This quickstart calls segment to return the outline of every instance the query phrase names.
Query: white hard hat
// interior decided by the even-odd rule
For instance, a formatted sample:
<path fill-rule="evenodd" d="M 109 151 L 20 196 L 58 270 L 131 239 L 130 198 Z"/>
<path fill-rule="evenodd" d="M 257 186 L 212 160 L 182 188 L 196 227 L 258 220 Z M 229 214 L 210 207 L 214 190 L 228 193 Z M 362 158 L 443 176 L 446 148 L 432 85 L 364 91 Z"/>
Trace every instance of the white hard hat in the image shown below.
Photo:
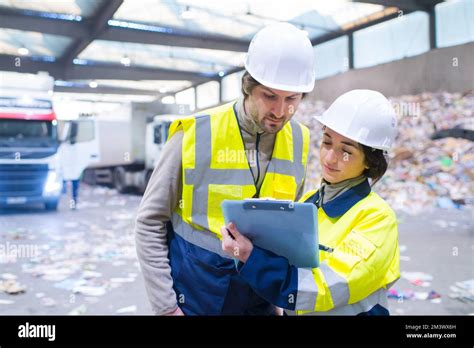
<path fill-rule="evenodd" d="M 394 143 L 396 135 L 397 122 L 395 110 L 385 96 L 378 92 L 371 90 L 352 90 L 338 97 L 324 113 L 320 116 L 315 117 L 319 122 L 336 132 L 354 141 L 372 148 L 388 151 Z"/>
<path fill-rule="evenodd" d="M 245 68 L 253 78 L 263 85 L 271 88 L 293 92 L 310 92 L 314 89 L 315 75 L 314 52 L 310 41 L 303 31 L 288 23 L 277 23 L 266 26 L 257 33 L 251 41 L 245 63 Z"/>

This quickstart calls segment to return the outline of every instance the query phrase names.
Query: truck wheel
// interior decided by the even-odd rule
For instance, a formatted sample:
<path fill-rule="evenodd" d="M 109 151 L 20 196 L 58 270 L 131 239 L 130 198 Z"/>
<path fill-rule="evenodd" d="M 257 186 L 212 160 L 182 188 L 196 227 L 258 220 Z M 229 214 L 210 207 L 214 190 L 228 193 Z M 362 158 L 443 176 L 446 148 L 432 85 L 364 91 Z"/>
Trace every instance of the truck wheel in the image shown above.
<path fill-rule="evenodd" d="M 46 211 L 55 211 L 57 210 L 59 201 L 52 201 L 50 202 L 46 202 L 44 203 Z"/>
<path fill-rule="evenodd" d="M 125 180 L 125 171 L 123 167 L 118 167 L 114 169 L 113 176 L 114 187 L 116 188 L 118 192 L 122 193 L 126 193 L 130 191 L 130 187 L 127 186 Z"/>
<path fill-rule="evenodd" d="M 153 170 L 148 170 L 145 175 L 144 181 L 140 188 L 139 192 L 140 194 L 144 194 L 145 191 L 149 181 L 153 172 Z"/>
<path fill-rule="evenodd" d="M 84 171 L 83 178 L 83 182 L 87 184 L 92 186 L 96 186 L 97 184 L 96 174 L 94 169 L 87 169 Z"/>

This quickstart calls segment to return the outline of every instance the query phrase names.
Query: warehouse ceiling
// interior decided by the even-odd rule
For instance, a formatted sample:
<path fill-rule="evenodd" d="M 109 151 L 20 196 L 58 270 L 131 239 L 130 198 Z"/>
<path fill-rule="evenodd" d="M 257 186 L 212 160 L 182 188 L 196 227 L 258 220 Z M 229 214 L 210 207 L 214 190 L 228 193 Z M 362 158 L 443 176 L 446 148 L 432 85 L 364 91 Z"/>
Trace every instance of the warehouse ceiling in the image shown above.
<path fill-rule="evenodd" d="M 244 58 L 251 38 L 263 26 L 278 21 L 288 21 L 307 32 L 314 45 L 396 17 L 401 9 L 405 13 L 419 10 L 431 11 L 440 0 L 374 0 L 360 1 L 334 0 L 330 1 L 318 0 L 271 1 L 265 0 L 134 0 L 64 0 L 60 1 L 18 0 L 0 0 L 0 70 L 30 72 L 46 71 L 56 78 L 56 90 L 66 92 L 150 95 L 161 96 L 179 91 L 206 81 L 219 80 L 230 73 L 242 70 Z"/>

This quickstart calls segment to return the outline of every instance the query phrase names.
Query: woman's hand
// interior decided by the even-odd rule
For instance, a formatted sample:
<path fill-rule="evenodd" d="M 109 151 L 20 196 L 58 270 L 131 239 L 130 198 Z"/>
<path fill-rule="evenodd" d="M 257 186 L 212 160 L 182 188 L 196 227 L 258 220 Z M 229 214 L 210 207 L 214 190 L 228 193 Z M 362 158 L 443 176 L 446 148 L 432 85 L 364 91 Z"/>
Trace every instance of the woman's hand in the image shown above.
<path fill-rule="evenodd" d="M 253 249 L 253 245 L 251 241 L 246 237 L 240 234 L 233 223 L 229 223 L 227 227 L 221 227 L 222 241 L 222 250 L 230 256 L 239 260 L 245 263 L 250 255 Z"/>

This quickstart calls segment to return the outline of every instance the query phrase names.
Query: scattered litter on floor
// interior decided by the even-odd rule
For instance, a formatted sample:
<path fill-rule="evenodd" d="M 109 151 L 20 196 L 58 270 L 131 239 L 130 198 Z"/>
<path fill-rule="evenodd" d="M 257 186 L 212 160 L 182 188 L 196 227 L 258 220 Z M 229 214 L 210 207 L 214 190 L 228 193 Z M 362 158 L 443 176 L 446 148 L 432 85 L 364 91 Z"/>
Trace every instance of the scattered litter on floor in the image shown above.
<path fill-rule="evenodd" d="M 4 281 L 0 283 L 0 291 L 2 291 L 8 294 L 14 295 L 19 294 L 26 292 L 26 286 L 22 285 L 15 280 L 14 279 L 10 279 L 8 280 L 4 280 Z"/>
<path fill-rule="evenodd" d="M 109 280 L 113 283 L 130 283 L 135 281 L 135 278 L 133 277 L 130 277 L 126 278 L 112 278 Z"/>
<path fill-rule="evenodd" d="M 17 278 L 17 276 L 13 274 L 9 273 L 3 273 L 1 276 L 2 279 L 5 280 L 16 280 Z"/>
<path fill-rule="evenodd" d="M 389 289 L 387 293 L 387 297 L 391 299 L 404 300 L 409 300 L 413 299 L 415 295 L 413 291 L 411 290 L 405 290 L 403 291 L 392 288 L 390 289 Z"/>
<path fill-rule="evenodd" d="M 427 300 L 429 296 L 429 293 L 427 292 L 414 292 L 414 298 L 417 300 Z"/>
<path fill-rule="evenodd" d="M 429 281 L 433 280 L 433 279 L 432 275 L 426 273 L 420 272 L 410 272 L 402 271 L 401 273 L 401 277 L 411 282 L 418 282 Z"/>
<path fill-rule="evenodd" d="M 54 299 L 47 297 L 45 297 L 41 299 L 41 304 L 46 307 L 53 307 L 57 305 L 57 303 Z"/>
<path fill-rule="evenodd" d="M 122 314 L 127 313 L 133 313 L 137 311 L 137 306 L 135 305 L 131 305 L 133 306 L 124 307 L 117 310 L 116 309 L 116 313 Z"/>
<path fill-rule="evenodd" d="M 76 293 L 82 294 L 88 296 L 103 296 L 106 292 L 105 288 L 101 287 L 88 286 L 84 286 L 80 285 L 82 286 L 78 286 L 73 289 L 73 292 Z"/>
<path fill-rule="evenodd" d="M 470 279 L 465 281 L 457 282 L 453 285 L 450 286 L 450 290 L 452 291 L 449 295 L 449 297 L 466 303 L 470 303 L 474 302 L 474 279 Z"/>
<path fill-rule="evenodd" d="M 102 273 L 93 271 L 92 271 L 87 270 L 82 273 L 82 278 L 87 279 L 97 278 L 102 277 Z"/>
<path fill-rule="evenodd" d="M 428 299 L 432 300 L 433 299 L 441 298 L 441 294 L 440 294 L 433 290 L 431 290 L 428 295 Z"/>
<path fill-rule="evenodd" d="M 68 313 L 68 315 L 79 315 L 84 314 L 87 310 L 87 306 L 83 304 L 75 308 Z"/>
<path fill-rule="evenodd" d="M 62 281 L 54 284 L 54 287 L 62 289 L 69 291 L 72 291 L 74 288 L 85 285 L 88 283 L 83 279 L 66 279 Z"/>
<path fill-rule="evenodd" d="M 410 289 L 401 290 L 392 288 L 387 291 L 387 296 L 389 299 L 402 300 L 418 300 L 422 301 L 429 300 L 435 301 L 432 303 L 440 303 L 442 295 L 434 290 L 428 292 L 420 291 L 414 291 Z"/>
<path fill-rule="evenodd" d="M 424 281 L 420 279 L 417 278 L 417 279 L 410 280 L 410 283 L 417 286 L 425 287 L 429 287 L 431 284 L 430 282 Z"/>
<path fill-rule="evenodd" d="M 106 206 L 125 206 L 127 204 L 127 200 L 126 199 L 116 198 L 112 198 L 114 199 L 110 199 L 106 202 Z"/>

